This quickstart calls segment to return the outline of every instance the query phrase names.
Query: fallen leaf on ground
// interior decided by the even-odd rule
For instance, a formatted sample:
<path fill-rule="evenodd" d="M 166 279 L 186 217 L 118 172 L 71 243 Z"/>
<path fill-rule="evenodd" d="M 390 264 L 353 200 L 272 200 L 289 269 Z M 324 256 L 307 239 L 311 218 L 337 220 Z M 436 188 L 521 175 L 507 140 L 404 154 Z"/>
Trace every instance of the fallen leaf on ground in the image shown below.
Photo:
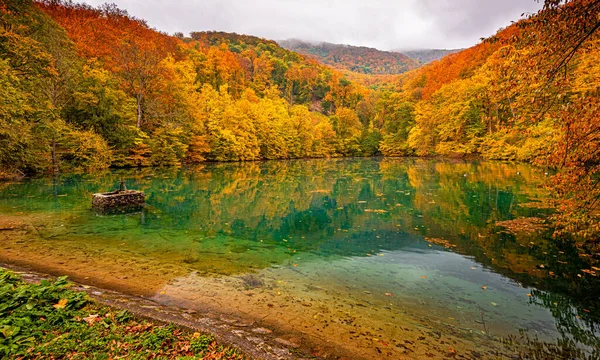
<path fill-rule="evenodd" d="M 56 309 L 64 309 L 66 306 L 68 302 L 68 299 L 60 299 L 58 303 L 52 306 Z"/>
<path fill-rule="evenodd" d="M 82 319 L 85 321 L 85 322 L 91 325 L 95 322 L 100 321 L 99 316 L 98 314 L 92 314 L 94 315 L 90 315 L 87 317 Z"/>

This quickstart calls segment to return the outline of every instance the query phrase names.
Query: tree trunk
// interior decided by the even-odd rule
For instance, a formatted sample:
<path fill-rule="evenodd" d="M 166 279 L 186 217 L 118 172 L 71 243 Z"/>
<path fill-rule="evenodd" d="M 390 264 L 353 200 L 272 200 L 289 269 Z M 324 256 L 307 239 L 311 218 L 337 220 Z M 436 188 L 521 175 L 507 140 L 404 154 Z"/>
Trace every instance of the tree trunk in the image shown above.
<path fill-rule="evenodd" d="M 508 98 L 509 104 L 509 108 L 510 108 L 513 119 L 513 125 L 516 124 L 516 115 L 512 105 L 512 102 L 510 98 Z"/>
<path fill-rule="evenodd" d="M 56 142 L 54 137 L 52 140 L 52 161 L 55 174 L 56 173 L 60 172 L 59 171 L 56 154 Z"/>
<path fill-rule="evenodd" d="M 137 125 L 136 125 L 138 129 L 141 128 L 142 116 L 142 103 L 141 105 L 142 100 L 142 96 L 143 95 L 139 94 L 136 96 L 137 104 Z"/>
<path fill-rule="evenodd" d="M 291 82 L 289 97 L 289 102 L 288 109 L 292 107 L 294 103 L 294 81 Z"/>

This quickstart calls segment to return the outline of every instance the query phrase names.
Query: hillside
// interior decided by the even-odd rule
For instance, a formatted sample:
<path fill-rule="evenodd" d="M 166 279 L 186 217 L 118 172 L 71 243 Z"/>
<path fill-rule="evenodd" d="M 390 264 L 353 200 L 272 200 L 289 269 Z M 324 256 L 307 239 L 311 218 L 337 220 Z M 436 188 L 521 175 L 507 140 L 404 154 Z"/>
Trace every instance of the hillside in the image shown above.
<path fill-rule="evenodd" d="M 0 9 L 1 32 L 0 91 L 4 101 L 0 106 L 0 177 L 66 171 L 88 171 L 110 167 L 169 166 L 206 161 L 238 161 L 316 157 L 376 155 L 379 136 L 370 126 L 374 105 L 371 91 L 347 79 L 338 71 L 297 53 L 279 47 L 275 42 L 250 36 L 210 32 L 196 32 L 189 38 L 161 33 L 114 5 L 104 5 L 97 8 L 68 1 L 20 1 Z"/>
<path fill-rule="evenodd" d="M 319 157 L 362 156 L 478 156 L 490 159 L 526 161 L 562 170 L 556 178 L 557 192 L 569 200 L 564 209 L 575 212 L 576 225 L 566 220 L 565 231 L 589 237 L 600 232 L 600 223 L 589 215 L 598 210 L 600 162 L 598 152 L 600 141 L 600 40 L 596 14 L 600 13 L 600 0 L 569 1 L 514 24 L 481 43 L 401 75 L 392 74 L 416 67 L 418 63 L 401 54 L 381 52 L 373 49 L 324 44 L 317 46 L 299 43 L 285 45 L 318 55 L 303 55 L 279 46 L 276 42 L 251 36 L 216 32 L 194 32 L 190 38 L 166 35 L 111 4 L 97 8 L 59 0 L 25 0 L 0 6 L 0 148 L 0 178 L 68 171 L 91 171 L 111 167 L 172 166 L 209 161 L 241 161 Z M 337 69 L 320 62 L 332 62 Z"/>
<path fill-rule="evenodd" d="M 396 49 L 395 52 L 401 53 L 409 57 L 418 61 L 422 64 L 427 64 L 437 60 L 439 60 L 448 55 L 461 51 L 461 49 L 454 49 L 450 50 L 444 49 L 428 49 L 408 50 Z"/>
<path fill-rule="evenodd" d="M 410 58 L 403 54 L 378 50 L 373 48 L 352 46 L 327 43 L 321 43 L 315 44 L 293 39 L 289 40 L 277 41 L 281 46 L 290 50 L 313 57 L 323 63 L 338 69 L 350 71 L 364 74 L 385 75 L 401 74 L 418 67 L 418 62 Z"/>

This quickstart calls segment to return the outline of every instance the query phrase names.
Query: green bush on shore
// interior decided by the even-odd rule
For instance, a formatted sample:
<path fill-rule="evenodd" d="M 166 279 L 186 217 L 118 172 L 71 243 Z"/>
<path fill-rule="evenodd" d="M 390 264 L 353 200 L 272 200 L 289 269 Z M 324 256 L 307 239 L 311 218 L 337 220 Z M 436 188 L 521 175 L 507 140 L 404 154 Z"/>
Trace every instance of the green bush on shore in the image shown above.
<path fill-rule="evenodd" d="M 71 290 L 71 285 L 64 276 L 52 282 L 43 279 L 39 284 L 28 284 L 22 281 L 20 276 L 0 268 L 0 359 L 9 358 L 32 358 L 105 359 L 121 357 L 132 358 L 177 359 L 181 358 L 200 359 L 242 359 L 241 355 L 234 350 L 217 344 L 212 336 L 188 332 L 173 325 L 161 325 L 137 319 L 126 311 L 120 311 L 96 304 L 89 299 L 85 293 Z"/>

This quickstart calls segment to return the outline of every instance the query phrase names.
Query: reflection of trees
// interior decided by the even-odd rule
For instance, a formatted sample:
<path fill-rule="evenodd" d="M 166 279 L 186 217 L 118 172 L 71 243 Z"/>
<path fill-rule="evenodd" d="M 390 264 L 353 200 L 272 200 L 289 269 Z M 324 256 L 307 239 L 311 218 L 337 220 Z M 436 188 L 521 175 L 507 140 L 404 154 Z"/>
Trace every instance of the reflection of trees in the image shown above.
<path fill-rule="evenodd" d="M 539 170 L 524 164 L 491 162 L 431 161 L 410 159 L 358 160 L 347 159 L 229 164 L 208 164 L 201 168 L 172 170 L 148 169 L 123 172 L 130 187 L 146 191 L 150 207 L 142 225 L 149 230 L 189 231 L 208 236 L 223 234 L 252 241 L 262 241 L 301 252 L 312 252 L 321 256 L 362 256 L 375 251 L 425 246 L 419 235 L 446 239 L 456 246 L 455 251 L 472 257 L 479 262 L 512 279 L 548 292 L 534 294 L 535 300 L 552 311 L 563 334 L 589 346 L 594 344 L 597 319 L 581 311 L 598 301 L 597 281 L 576 277 L 586 265 L 569 244 L 557 241 L 543 240 L 541 236 L 521 237 L 499 231 L 494 223 L 532 214 L 532 210 L 518 205 L 544 197 L 539 188 L 545 179 Z M 116 186 L 121 173 L 113 173 L 100 176 L 66 176 L 54 186 L 45 180 L 33 180 L 17 186 L 9 185 L 0 190 L 0 212 L 18 205 L 18 211 L 88 210 L 90 193 L 108 190 Z M 582 328 L 576 316 L 590 320 Z M 563 300 L 551 297 L 550 293 L 562 294 Z M 546 269 L 537 268 L 543 263 Z"/>
<path fill-rule="evenodd" d="M 518 336 L 508 336 L 503 342 L 519 354 L 520 358 L 535 359 L 600 359 L 600 324 L 597 316 L 573 306 L 573 299 L 562 295 L 533 289 L 531 301 L 550 310 L 556 322 L 556 326 L 562 337 L 554 342 L 540 341 L 537 337 L 522 329 Z"/>
<path fill-rule="evenodd" d="M 537 290 L 532 290 L 532 301 L 538 305 L 543 306 L 551 311 L 556 323 L 557 327 L 566 343 L 571 336 L 574 341 L 585 345 L 596 351 L 596 359 L 600 354 L 600 324 L 594 314 L 575 308 L 571 299 L 566 298 L 565 296 Z"/>
<path fill-rule="evenodd" d="M 343 238 L 368 229 L 414 232 L 433 237 L 443 237 L 458 245 L 468 253 L 488 252 L 488 256 L 504 260 L 514 253 L 526 255 L 526 251 L 505 236 L 495 236 L 493 225 L 494 221 L 510 219 L 520 215 L 518 204 L 537 196 L 537 187 L 543 180 L 532 167 L 516 164 L 449 161 L 399 160 L 386 159 L 381 161 L 365 160 L 327 160 L 226 164 L 209 164 L 197 170 L 166 170 L 148 169 L 124 172 L 130 187 L 146 191 L 151 208 L 144 226 L 149 228 L 201 229 L 209 234 L 228 233 L 248 238 L 277 241 L 283 238 L 307 238 L 303 244 L 307 248 L 335 237 Z M 64 177 L 58 185 L 58 192 L 68 196 L 57 200 L 64 208 L 88 209 L 89 193 L 112 189 L 118 181 L 119 173 L 96 178 L 83 176 Z M 37 180 L 18 187 L 21 198 L 15 201 L 31 210 L 52 209 L 44 182 Z M 369 213 L 364 210 L 376 210 L 381 212 Z M 13 191 L 9 187 L 4 193 Z"/>
<path fill-rule="evenodd" d="M 541 359 L 564 360 L 572 360 L 579 359 L 584 360 L 593 359 L 597 359 L 599 355 L 598 348 L 592 348 L 587 351 L 579 347 L 577 341 L 569 337 L 558 339 L 555 343 L 542 341 L 535 335 L 530 335 L 526 330 L 520 330 L 519 336 L 509 336 L 503 340 L 503 343 L 517 355 L 519 359 Z"/>

